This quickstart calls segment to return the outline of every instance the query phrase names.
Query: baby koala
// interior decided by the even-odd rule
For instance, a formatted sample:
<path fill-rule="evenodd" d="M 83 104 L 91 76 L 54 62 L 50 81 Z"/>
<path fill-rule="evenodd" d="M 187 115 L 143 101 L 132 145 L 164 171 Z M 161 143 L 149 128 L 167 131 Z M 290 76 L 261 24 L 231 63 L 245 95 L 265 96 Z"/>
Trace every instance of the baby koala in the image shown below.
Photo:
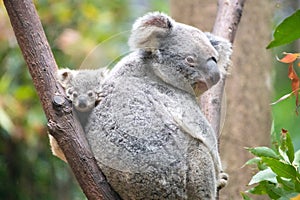
<path fill-rule="evenodd" d="M 107 68 L 100 68 L 96 70 L 71 70 L 66 68 L 58 70 L 57 75 L 57 79 L 62 86 L 65 90 L 67 97 L 72 103 L 73 107 L 73 111 L 78 119 L 83 128 L 83 130 L 88 121 L 89 116 L 93 108 L 98 104 L 101 99 L 101 85 L 107 75 L 109 71 Z M 49 136 L 52 153 L 56 156 L 67 162 L 65 157 L 63 153 L 59 147 L 56 140 L 50 135 Z"/>
<path fill-rule="evenodd" d="M 68 99 L 72 102 L 74 110 L 76 113 L 82 126 L 84 127 L 87 121 L 85 114 L 89 113 L 99 102 L 101 98 L 101 89 L 100 85 L 108 74 L 108 68 L 101 68 L 96 70 L 77 70 L 63 69 L 59 70 L 57 75 L 57 79 L 65 90 Z"/>

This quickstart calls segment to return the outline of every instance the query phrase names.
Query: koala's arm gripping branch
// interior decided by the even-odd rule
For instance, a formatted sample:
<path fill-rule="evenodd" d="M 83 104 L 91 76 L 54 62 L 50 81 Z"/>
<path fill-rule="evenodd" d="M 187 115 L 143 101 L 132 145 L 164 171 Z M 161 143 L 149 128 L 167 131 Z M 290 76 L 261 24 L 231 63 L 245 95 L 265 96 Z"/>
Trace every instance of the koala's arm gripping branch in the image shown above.
<path fill-rule="evenodd" d="M 245 0 L 218 0 L 218 10 L 212 34 L 219 36 L 229 40 L 232 44 L 242 15 L 242 13 Z M 222 98 L 225 84 L 226 76 L 223 76 L 219 83 L 205 93 L 201 98 L 200 104 L 203 111 L 208 120 L 211 124 L 215 131 L 218 137 L 220 134 L 221 112 Z"/>
<path fill-rule="evenodd" d="M 48 124 L 50 132 L 57 141 L 64 153 L 80 185 L 88 199 L 104 199 L 106 200 L 119 199 L 118 195 L 111 189 L 97 165 L 89 148 L 82 129 L 79 123 L 74 119 L 70 110 L 71 106 L 69 102 L 65 101 L 64 93 L 60 85 L 56 82 L 55 75 L 57 70 L 57 66 L 50 48 L 34 5 L 31 0 L 3 0 L 6 8 L 19 45 L 23 54 L 34 83 L 47 118 L 49 122 Z"/>

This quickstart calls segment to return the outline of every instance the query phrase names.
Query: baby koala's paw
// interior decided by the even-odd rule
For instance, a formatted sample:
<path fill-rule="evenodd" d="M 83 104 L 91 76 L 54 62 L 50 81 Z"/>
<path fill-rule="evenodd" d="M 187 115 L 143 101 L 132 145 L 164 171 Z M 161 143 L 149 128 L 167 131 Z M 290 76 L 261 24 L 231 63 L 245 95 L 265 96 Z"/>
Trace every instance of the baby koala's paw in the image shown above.
<path fill-rule="evenodd" d="M 219 178 L 217 184 L 217 189 L 219 190 L 225 187 L 227 184 L 229 178 L 228 174 L 222 171 L 221 171 L 219 175 Z"/>
<path fill-rule="evenodd" d="M 98 100 L 100 101 L 105 97 L 107 96 L 109 92 L 105 90 L 102 90 L 98 91 Z"/>

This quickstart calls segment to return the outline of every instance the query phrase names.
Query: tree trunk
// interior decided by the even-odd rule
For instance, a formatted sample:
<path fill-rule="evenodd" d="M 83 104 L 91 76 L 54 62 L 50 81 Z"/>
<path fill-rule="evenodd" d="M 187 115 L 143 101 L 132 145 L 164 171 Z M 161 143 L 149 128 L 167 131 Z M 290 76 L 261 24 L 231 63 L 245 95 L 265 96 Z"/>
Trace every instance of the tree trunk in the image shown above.
<path fill-rule="evenodd" d="M 243 147 L 250 147 L 266 145 L 270 145 L 271 111 L 270 103 L 271 99 L 271 70 L 272 64 L 271 51 L 267 51 L 265 48 L 269 42 L 272 31 L 272 5 L 270 1 L 248 1 L 245 7 L 244 14 L 238 31 L 234 50 L 232 74 L 228 79 L 226 88 L 227 100 L 227 115 L 223 132 L 221 139 L 221 151 L 226 168 L 231 177 L 228 187 L 221 193 L 224 199 L 236 199 L 240 192 L 246 190 L 246 184 L 249 182 L 252 175 L 250 167 L 241 168 L 243 165 L 251 156 Z"/>
<path fill-rule="evenodd" d="M 236 39 L 233 46 L 233 66 L 227 79 L 226 84 L 226 106 L 222 108 L 226 111 L 225 126 L 221 131 L 220 148 L 221 157 L 225 172 L 229 173 L 229 184 L 220 193 L 220 199 L 241 199 L 240 192 L 247 189 L 246 185 L 250 180 L 252 174 L 249 167 L 242 168 L 243 164 L 252 156 L 243 148 L 269 144 L 269 136 L 271 124 L 270 103 L 270 93 L 271 88 L 270 84 L 271 76 L 270 70 L 272 65 L 270 54 L 265 48 L 270 40 L 271 31 L 272 5 L 270 1 L 254 1 L 248 0 L 245 5 L 243 16 L 237 32 Z M 171 0 L 171 15 L 178 21 L 192 25 L 197 27 L 204 31 L 211 31 L 216 15 L 217 7 L 215 1 L 204 0 L 200 1 L 196 0 L 182 1 Z"/>

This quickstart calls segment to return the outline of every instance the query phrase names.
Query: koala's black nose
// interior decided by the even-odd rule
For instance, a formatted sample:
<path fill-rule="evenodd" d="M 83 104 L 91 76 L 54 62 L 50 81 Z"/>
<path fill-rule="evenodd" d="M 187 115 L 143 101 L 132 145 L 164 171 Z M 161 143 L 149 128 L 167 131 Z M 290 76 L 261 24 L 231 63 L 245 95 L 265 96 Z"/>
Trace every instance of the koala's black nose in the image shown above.
<path fill-rule="evenodd" d="M 219 80 L 220 80 L 221 76 L 217 63 L 213 59 L 209 59 L 207 62 L 207 70 L 206 81 L 209 88 L 216 84 Z"/>
<path fill-rule="evenodd" d="M 78 99 L 78 107 L 83 108 L 87 107 L 87 99 L 83 96 L 79 96 Z"/>
<path fill-rule="evenodd" d="M 212 75 L 211 80 L 213 85 L 217 83 L 220 79 L 221 78 L 220 73 L 220 72 L 218 69 L 216 70 L 213 72 L 212 71 Z"/>

